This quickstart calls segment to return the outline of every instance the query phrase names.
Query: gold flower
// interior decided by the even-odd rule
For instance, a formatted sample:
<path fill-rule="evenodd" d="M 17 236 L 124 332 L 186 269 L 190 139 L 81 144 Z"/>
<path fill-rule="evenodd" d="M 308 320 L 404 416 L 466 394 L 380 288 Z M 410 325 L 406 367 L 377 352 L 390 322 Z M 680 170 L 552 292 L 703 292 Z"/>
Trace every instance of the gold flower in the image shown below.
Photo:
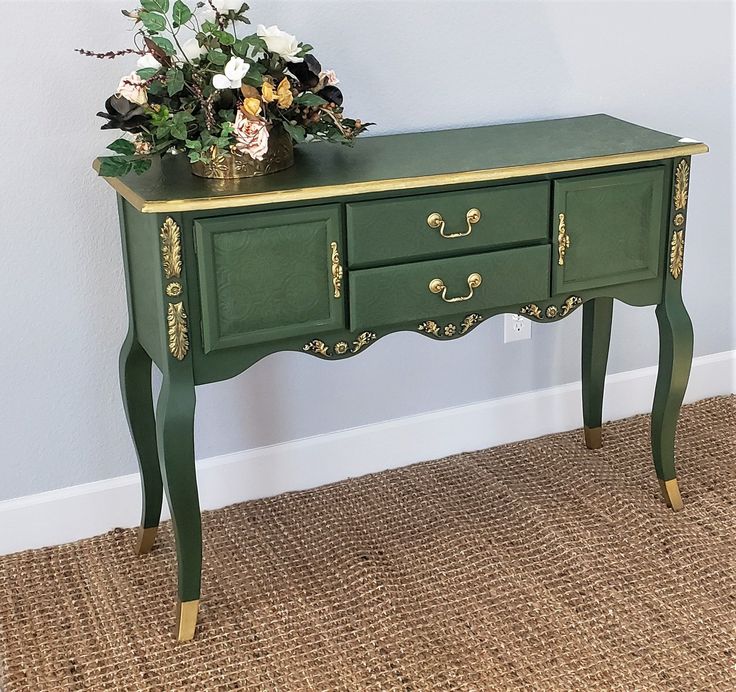
<path fill-rule="evenodd" d="M 277 89 L 278 101 L 278 106 L 283 109 L 287 108 L 292 105 L 293 99 L 293 95 L 291 90 L 291 86 L 288 79 L 284 78 L 280 83 Z"/>
<path fill-rule="evenodd" d="M 245 99 L 241 107 L 242 111 L 247 115 L 254 117 L 259 116 L 261 109 L 261 100 L 257 98 L 249 98 L 251 97 Z"/>
<path fill-rule="evenodd" d="M 273 85 L 269 80 L 265 80 L 261 87 L 262 98 L 265 103 L 269 103 L 273 102 L 276 98 Z"/>
<path fill-rule="evenodd" d="M 292 105 L 293 101 L 293 96 L 288 78 L 284 77 L 275 90 L 271 81 L 265 80 L 261 88 L 262 98 L 265 103 L 270 103 L 276 101 L 279 108 L 285 109 Z"/>

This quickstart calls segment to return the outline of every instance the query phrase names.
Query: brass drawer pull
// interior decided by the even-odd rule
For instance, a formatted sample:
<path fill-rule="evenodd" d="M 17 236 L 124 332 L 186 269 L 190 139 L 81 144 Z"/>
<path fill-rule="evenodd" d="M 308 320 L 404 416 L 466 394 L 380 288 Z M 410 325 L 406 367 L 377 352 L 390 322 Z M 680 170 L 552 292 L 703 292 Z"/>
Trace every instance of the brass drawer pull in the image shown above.
<path fill-rule="evenodd" d="M 566 253 L 570 246 L 571 242 L 566 230 L 565 217 L 564 213 L 559 213 L 558 238 L 558 263 L 560 266 L 564 266 Z"/>
<path fill-rule="evenodd" d="M 476 273 L 472 273 L 467 278 L 467 282 L 469 289 L 469 293 L 464 296 L 460 296 L 452 298 L 447 298 L 447 288 L 442 279 L 438 278 L 433 279 L 429 284 L 429 291 L 435 294 L 442 293 L 442 298 L 445 302 L 452 303 L 465 301 L 471 299 L 474 293 L 474 290 L 480 286 L 482 282 L 482 278 L 480 274 Z"/>
<path fill-rule="evenodd" d="M 427 219 L 427 225 L 433 229 L 439 229 L 440 235 L 444 238 L 454 238 L 468 236 L 473 230 L 472 226 L 480 220 L 481 216 L 480 210 L 476 208 L 472 208 L 466 212 L 467 229 L 465 232 L 461 232 L 449 234 L 445 233 L 446 222 L 440 213 L 435 212 L 429 215 Z"/>

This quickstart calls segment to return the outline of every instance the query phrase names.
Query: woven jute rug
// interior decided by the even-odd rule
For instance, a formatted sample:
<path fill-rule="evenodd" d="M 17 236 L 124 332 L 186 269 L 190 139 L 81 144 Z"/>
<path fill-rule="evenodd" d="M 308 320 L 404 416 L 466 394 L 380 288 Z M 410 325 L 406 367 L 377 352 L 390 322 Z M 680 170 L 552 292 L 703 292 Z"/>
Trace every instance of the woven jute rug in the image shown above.
<path fill-rule="evenodd" d="M 565 690 L 735 690 L 736 681 L 736 397 L 705 400 L 684 408 L 678 432 L 679 474 L 685 509 L 676 515 L 660 501 L 650 458 L 647 416 L 606 425 L 602 451 L 586 451 L 578 431 L 415 465 L 312 490 L 243 504 L 206 514 L 203 598 L 197 639 L 184 645 L 174 642 L 175 560 L 171 529 L 165 525 L 152 554 L 134 557 L 135 531 L 121 529 L 80 543 L 0 557 L 0 654 L 4 692 L 62 690 L 345 690 Z"/>

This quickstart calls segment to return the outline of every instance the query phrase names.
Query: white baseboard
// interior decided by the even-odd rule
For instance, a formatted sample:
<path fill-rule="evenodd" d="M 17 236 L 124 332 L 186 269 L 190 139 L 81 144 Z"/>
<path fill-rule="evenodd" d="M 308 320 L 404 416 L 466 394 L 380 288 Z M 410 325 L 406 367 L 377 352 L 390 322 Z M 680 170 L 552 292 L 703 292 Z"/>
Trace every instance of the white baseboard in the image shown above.
<path fill-rule="evenodd" d="M 581 386 L 580 382 L 389 421 L 197 461 L 201 508 L 212 509 L 243 501 L 308 488 L 426 460 L 581 427 Z M 0 502 L 0 554 L 63 543 L 99 534 L 118 526 L 134 526 L 139 522 L 140 494 L 138 474 L 134 474 Z M 650 410 L 657 368 L 652 367 L 607 376 L 604 418 L 611 421 Z M 695 358 L 686 397 L 686 402 L 736 392 L 736 350 Z"/>

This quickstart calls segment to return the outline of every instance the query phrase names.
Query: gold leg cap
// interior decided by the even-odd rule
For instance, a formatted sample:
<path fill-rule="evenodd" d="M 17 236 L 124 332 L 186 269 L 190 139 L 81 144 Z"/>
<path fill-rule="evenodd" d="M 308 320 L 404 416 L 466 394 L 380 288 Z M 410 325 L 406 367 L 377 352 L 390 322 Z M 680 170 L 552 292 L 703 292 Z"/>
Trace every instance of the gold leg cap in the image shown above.
<path fill-rule="evenodd" d="M 585 443 L 588 449 L 600 449 L 602 446 L 602 428 L 600 427 L 590 428 L 586 426 L 584 429 Z"/>
<path fill-rule="evenodd" d="M 139 556 L 150 552 L 154 545 L 157 533 L 158 527 L 153 527 L 145 528 L 141 526 L 138 531 L 138 540 L 136 548 L 136 552 Z"/>
<path fill-rule="evenodd" d="M 176 615 L 176 632 L 178 641 L 189 641 L 194 639 L 197 622 L 199 606 L 199 600 L 193 600 L 184 602 L 179 601 L 177 604 Z"/>
<path fill-rule="evenodd" d="M 683 509 L 683 504 L 677 479 L 665 480 L 659 479 L 660 489 L 663 496 L 668 507 L 672 508 L 676 512 Z"/>

